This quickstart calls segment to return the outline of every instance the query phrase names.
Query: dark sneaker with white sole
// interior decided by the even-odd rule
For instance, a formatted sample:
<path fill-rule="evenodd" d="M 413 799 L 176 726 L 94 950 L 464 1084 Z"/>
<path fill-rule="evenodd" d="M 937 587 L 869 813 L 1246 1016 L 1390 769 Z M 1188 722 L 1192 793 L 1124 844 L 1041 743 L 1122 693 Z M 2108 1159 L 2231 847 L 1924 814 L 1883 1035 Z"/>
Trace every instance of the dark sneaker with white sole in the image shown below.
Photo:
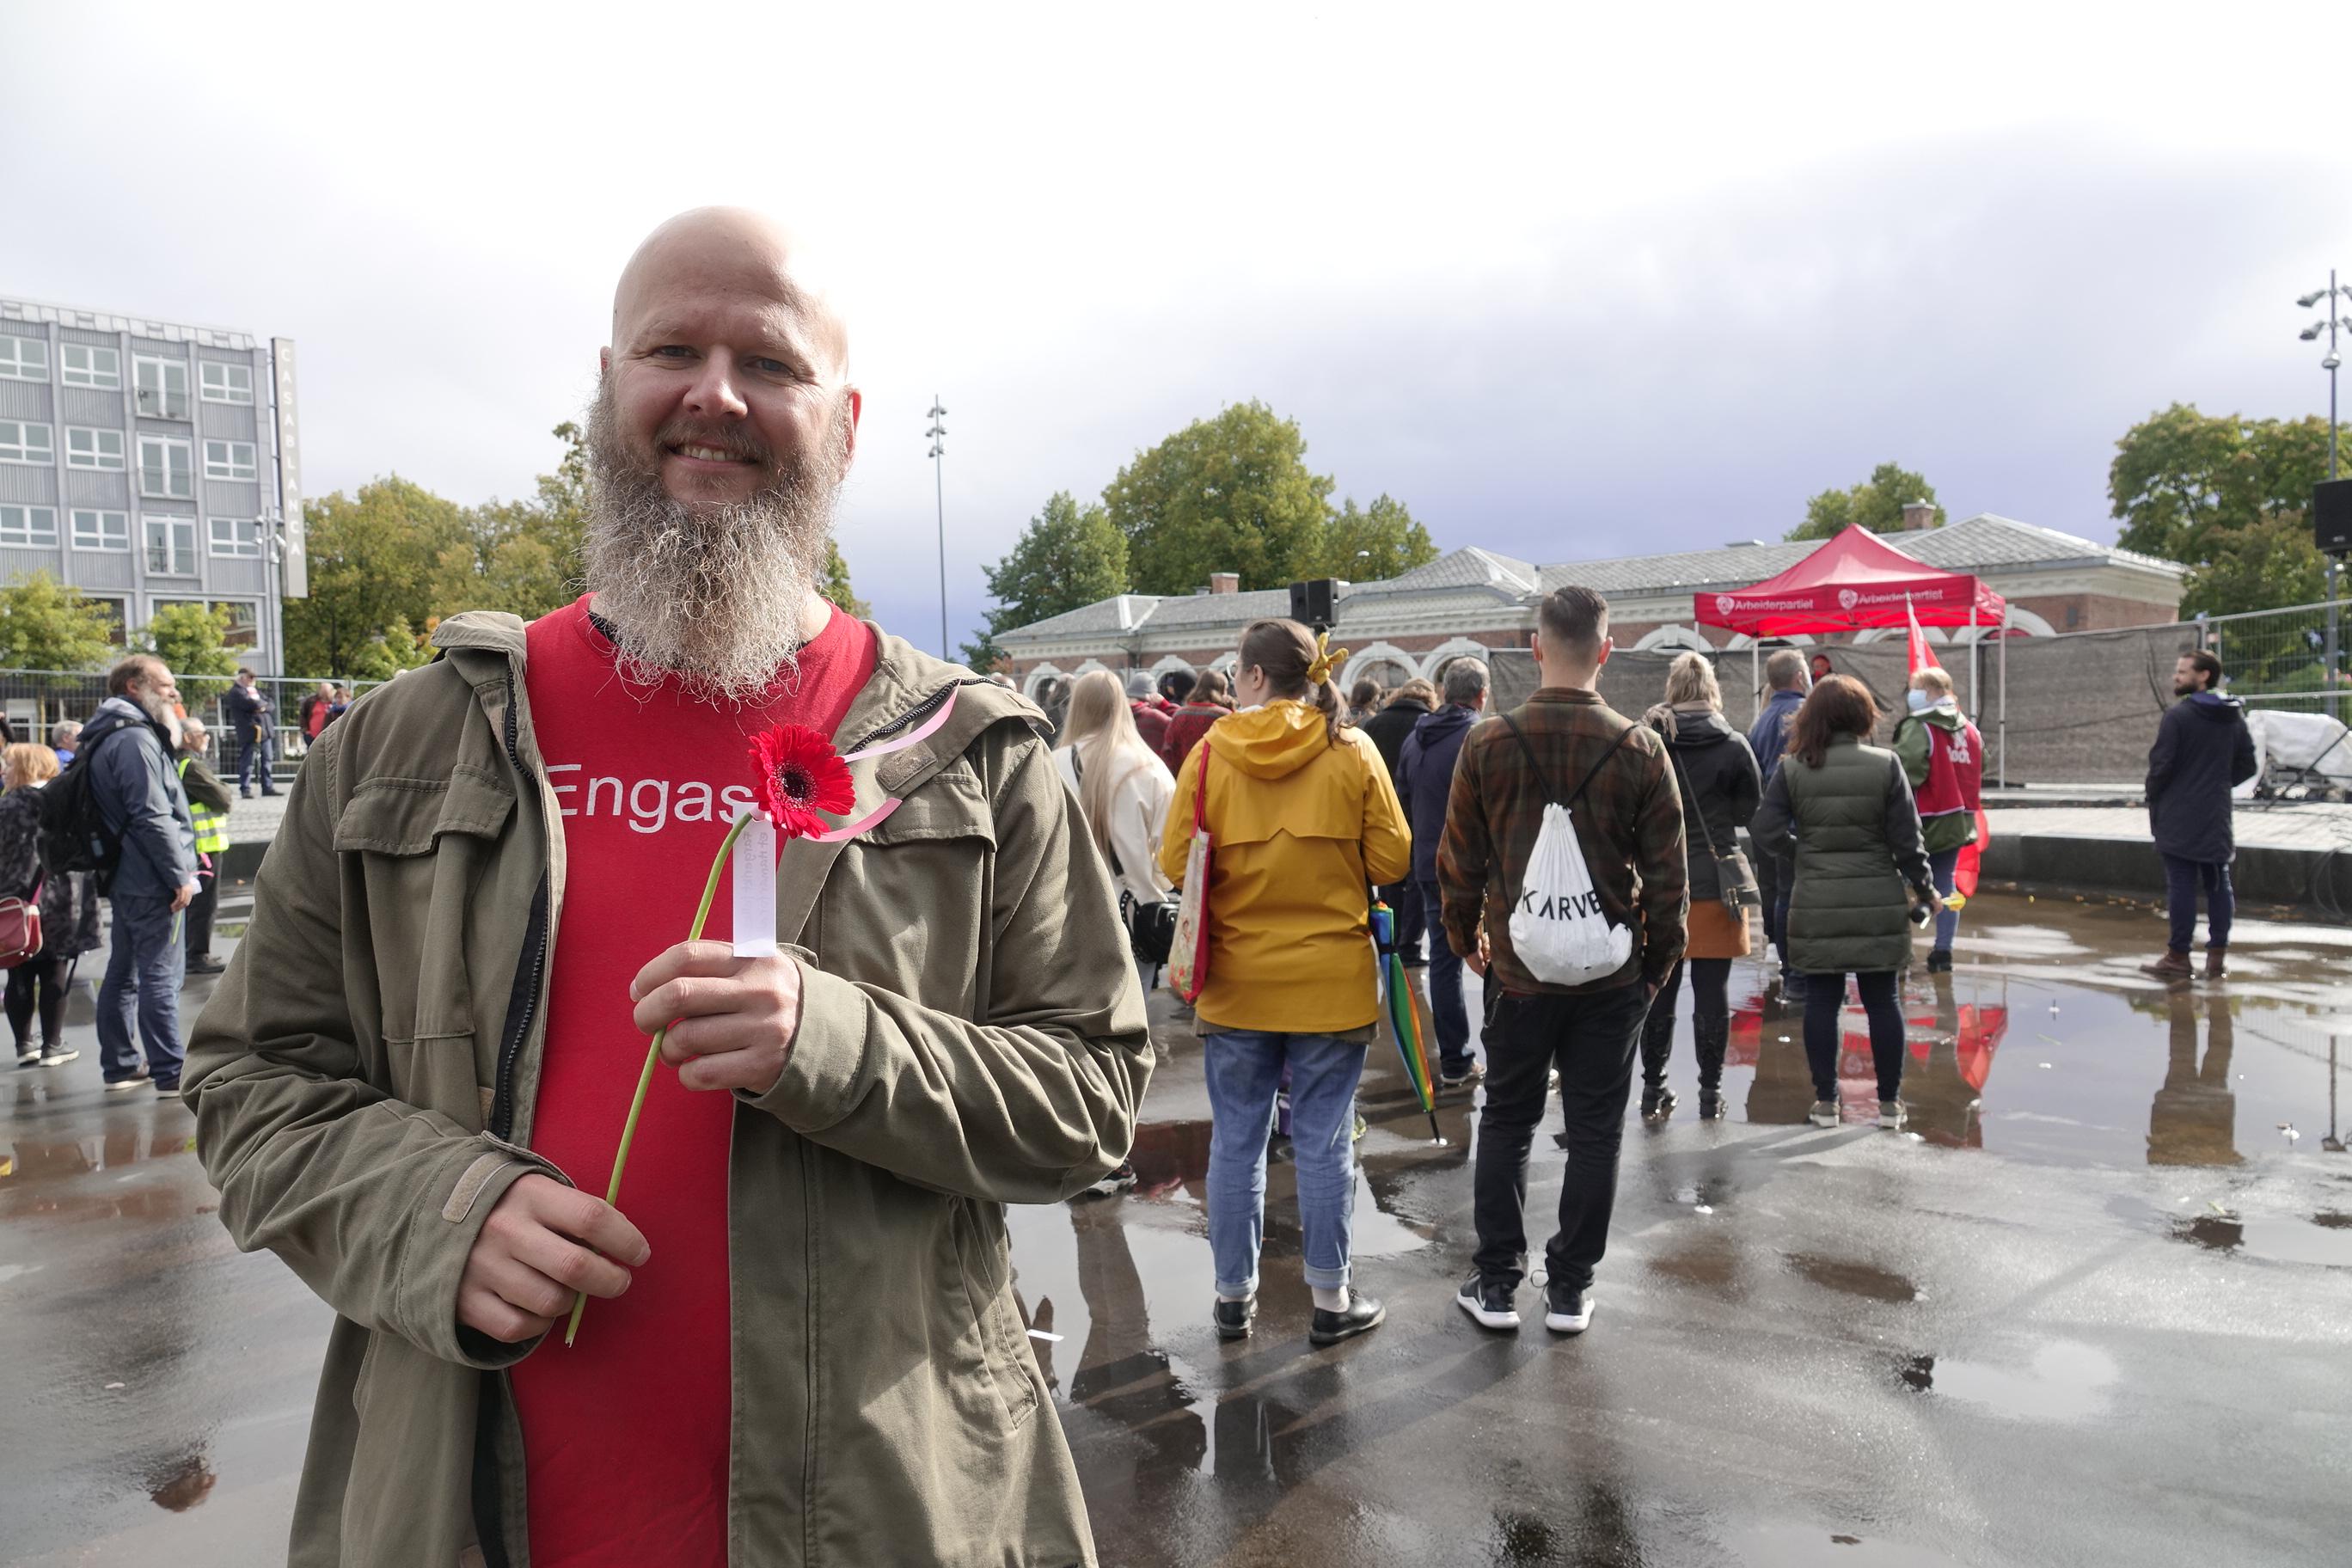
<path fill-rule="evenodd" d="M 1817 1100 L 1812 1103 L 1808 1119 L 1813 1126 L 1824 1128 L 1835 1128 L 1841 1123 L 1839 1102 L 1833 1100 Z"/>
<path fill-rule="evenodd" d="M 1896 1131 L 1903 1128 L 1907 1119 L 1906 1108 L 1897 1100 L 1883 1100 L 1878 1102 L 1878 1127 L 1883 1130 Z"/>
<path fill-rule="evenodd" d="M 1081 1191 L 1080 1196 L 1108 1197 L 1113 1196 L 1136 1187 L 1139 1178 L 1130 1162 L 1122 1162 L 1117 1168 Z"/>
<path fill-rule="evenodd" d="M 1213 1308 L 1213 1321 L 1218 1338 L 1228 1341 L 1238 1340 L 1250 1335 L 1255 1313 L 1255 1298 L 1233 1302 L 1220 1299 L 1214 1301 Z"/>
<path fill-rule="evenodd" d="M 1727 1115 L 1727 1104 L 1720 1093 L 1712 1093 L 1702 1089 L 1697 1104 L 1697 1114 L 1702 1121 L 1723 1120 Z"/>
<path fill-rule="evenodd" d="M 149 1073 L 143 1068 L 130 1076 L 107 1079 L 104 1084 L 105 1092 L 124 1092 L 147 1088 L 151 1081 Z"/>
<path fill-rule="evenodd" d="M 1593 1299 L 1591 1290 L 1579 1290 L 1559 1284 L 1548 1283 L 1546 1287 L 1547 1309 L 1545 1326 L 1553 1331 L 1565 1334 L 1581 1333 L 1589 1327 L 1593 1310 Z"/>
<path fill-rule="evenodd" d="M 1516 1309 L 1513 1289 L 1499 1280 L 1487 1279 L 1483 1275 L 1474 1274 L 1460 1287 L 1454 1303 L 1482 1327 L 1491 1330 L 1515 1330 L 1520 1325 L 1520 1317 Z"/>
<path fill-rule="evenodd" d="M 1353 1292 L 1347 1310 L 1336 1312 L 1318 1308 L 1313 1313 L 1308 1338 L 1318 1347 L 1331 1345 L 1369 1331 L 1384 1321 L 1385 1306 L 1375 1299 Z"/>

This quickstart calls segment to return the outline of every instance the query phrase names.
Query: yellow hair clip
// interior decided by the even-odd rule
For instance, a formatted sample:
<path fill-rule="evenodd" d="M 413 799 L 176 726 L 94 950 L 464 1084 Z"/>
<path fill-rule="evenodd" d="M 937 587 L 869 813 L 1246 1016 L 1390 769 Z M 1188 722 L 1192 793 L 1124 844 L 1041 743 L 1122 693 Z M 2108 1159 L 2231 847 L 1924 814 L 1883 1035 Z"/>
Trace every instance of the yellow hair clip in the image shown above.
<path fill-rule="evenodd" d="M 1329 631 L 1326 630 L 1318 634 L 1318 655 L 1310 663 L 1306 673 L 1309 684 L 1319 684 L 1329 678 L 1334 665 L 1343 663 L 1351 656 L 1345 647 L 1335 651 L 1328 648 Z"/>

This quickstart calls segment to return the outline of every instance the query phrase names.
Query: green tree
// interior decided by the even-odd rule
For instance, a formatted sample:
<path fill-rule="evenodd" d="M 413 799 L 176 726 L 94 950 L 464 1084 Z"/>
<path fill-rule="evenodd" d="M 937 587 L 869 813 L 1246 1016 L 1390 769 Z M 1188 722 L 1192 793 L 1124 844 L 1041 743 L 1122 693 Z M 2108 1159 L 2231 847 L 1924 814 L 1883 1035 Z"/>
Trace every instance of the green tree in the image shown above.
<path fill-rule="evenodd" d="M 381 632 L 364 641 L 350 659 L 349 673 L 355 679 L 383 681 L 404 670 L 418 668 L 431 661 L 432 648 L 417 637 L 406 618 L 397 615 Z"/>
<path fill-rule="evenodd" d="M 588 514 L 590 481 L 583 431 L 568 420 L 552 429 L 565 449 L 555 472 L 539 476 L 532 499 L 508 502 L 495 500 L 463 512 L 463 531 L 438 549 L 429 610 L 421 624 L 430 626 L 445 616 L 467 609 L 501 610 L 530 620 L 570 603 L 582 592 L 583 544 Z"/>
<path fill-rule="evenodd" d="M 2246 419 L 2239 415 L 2206 416 L 2189 405 L 2176 404 L 2134 426 L 2118 442 L 2108 481 L 2113 515 L 2124 523 L 2117 542 L 2126 548 L 2183 563 L 2192 568 L 2184 587 L 2183 612 L 2221 614 L 2307 602 L 2318 595 L 2325 571 L 2305 519 L 2314 485 L 2326 476 L 2327 425 L 2316 416 L 2292 421 Z"/>
<path fill-rule="evenodd" d="M 1292 563 L 1290 579 L 1333 575 L 1357 582 L 1387 580 L 1436 558 L 1437 549 L 1428 533 L 1403 504 L 1383 493 L 1363 509 L 1350 499 L 1327 522 L 1321 541 L 1309 555 Z"/>
<path fill-rule="evenodd" d="M 1808 500 L 1805 519 L 1785 536 L 1790 541 L 1826 540 L 1856 523 L 1882 535 L 1903 530 L 1903 508 L 1909 503 L 1924 500 L 1934 506 L 1937 499 L 1935 490 L 1921 475 L 1888 461 L 1874 468 L 1868 479 L 1844 490 L 1825 490 Z M 1932 526 L 1941 526 L 1946 517 L 1939 505 L 1934 512 Z"/>
<path fill-rule="evenodd" d="M 855 593 L 846 562 L 836 542 L 828 541 L 828 556 L 823 582 L 818 585 L 818 591 L 825 599 L 855 618 L 871 618 L 871 605 Z"/>
<path fill-rule="evenodd" d="M 995 641 L 998 634 L 1128 591 L 1129 543 L 1102 505 L 1081 505 L 1065 490 L 1052 496 L 1003 558 L 982 572 L 996 605 L 986 612 L 986 624 L 962 649 L 967 665 L 986 671 L 1005 656 Z"/>
<path fill-rule="evenodd" d="M 175 675 L 184 705 L 192 710 L 224 692 L 239 666 L 239 655 L 226 643 L 232 615 L 227 606 L 191 603 L 159 605 L 142 637 L 147 649 L 162 659 Z"/>
<path fill-rule="evenodd" d="M 413 626 L 432 624 L 444 610 L 464 605 L 437 602 L 453 590 L 449 562 L 471 558 L 475 537 L 466 510 L 405 479 L 389 476 L 362 486 L 352 497 L 339 491 L 306 505 L 309 542 L 310 596 L 285 603 L 287 657 L 290 672 L 304 675 L 347 675 L 360 648 L 399 617 Z"/>
<path fill-rule="evenodd" d="M 1146 594 L 1181 595 L 1203 585 L 1212 572 L 1235 571 L 1244 590 L 1279 586 L 1294 578 L 1297 565 L 1319 562 L 1326 547 L 1332 479 L 1310 471 L 1305 462 L 1306 445 L 1297 425 L 1255 401 L 1228 406 L 1213 418 L 1200 420 L 1138 456 L 1113 479 L 1103 498 L 1110 521 L 1126 541 L 1131 588 Z"/>
<path fill-rule="evenodd" d="M 0 665 L 12 668 L 65 672 L 89 671 L 103 665 L 112 653 L 111 623 L 108 609 L 41 571 L 0 584 Z M 49 696 L 80 683 L 45 679 L 36 681 L 36 725 L 45 730 L 50 719 Z"/>

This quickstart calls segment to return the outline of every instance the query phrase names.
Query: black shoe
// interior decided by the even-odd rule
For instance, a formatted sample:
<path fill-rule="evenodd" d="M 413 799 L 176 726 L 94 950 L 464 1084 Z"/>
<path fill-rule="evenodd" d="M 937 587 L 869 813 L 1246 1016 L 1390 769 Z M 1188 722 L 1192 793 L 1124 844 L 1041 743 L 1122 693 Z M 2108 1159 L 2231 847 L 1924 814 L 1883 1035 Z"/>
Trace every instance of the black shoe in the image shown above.
<path fill-rule="evenodd" d="M 1672 1089 L 1661 1084 L 1654 1087 L 1644 1086 L 1641 1103 L 1641 1117 L 1647 1121 L 1664 1121 L 1678 1105 L 1678 1099 Z"/>
<path fill-rule="evenodd" d="M 1949 949 L 1932 949 L 1927 960 L 1927 972 L 1930 973 L 1949 973 L 1953 970 L 1953 957 Z"/>
<path fill-rule="evenodd" d="M 223 961 L 209 955 L 190 957 L 185 963 L 185 973 L 190 975 L 218 975 L 225 973 L 226 965 Z"/>
<path fill-rule="evenodd" d="M 142 1068 L 133 1073 L 123 1077 L 105 1079 L 103 1086 L 106 1092 L 125 1092 L 143 1088 L 149 1084 L 150 1079 L 146 1070 Z"/>
<path fill-rule="evenodd" d="M 1726 1101 L 1720 1093 L 1702 1089 L 1697 1103 L 1697 1114 L 1702 1121 L 1725 1119 L 1727 1112 Z"/>
<path fill-rule="evenodd" d="M 249 789 L 241 789 L 239 795 L 239 798 L 246 799 L 253 799 L 253 792 Z"/>
<path fill-rule="evenodd" d="M 1332 1345 L 1370 1331 L 1384 1321 L 1385 1308 L 1380 1301 L 1359 1293 L 1351 1293 L 1349 1307 L 1344 1312 L 1333 1312 L 1318 1308 L 1312 1315 L 1309 1336 L 1310 1343 L 1319 1347 Z"/>
<path fill-rule="evenodd" d="M 1782 975 L 1781 993 L 1784 999 L 1801 1000 L 1807 996 L 1811 983 L 1802 972 L 1786 971 Z"/>
<path fill-rule="evenodd" d="M 1588 1328 L 1592 1315 L 1593 1302 L 1590 1291 L 1576 1289 L 1556 1282 L 1546 1285 L 1547 1304 L 1546 1327 L 1553 1331 L 1567 1334 L 1580 1333 Z"/>
<path fill-rule="evenodd" d="M 1454 1303 L 1484 1328 L 1494 1330 L 1516 1330 L 1521 1321 L 1514 1302 L 1515 1290 L 1499 1280 L 1492 1280 L 1475 1273 L 1460 1287 Z"/>
<path fill-rule="evenodd" d="M 1424 955 L 1404 955 L 1402 960 L 1402 966 L 1409 970 L 1427 967 L 1428 960 Z"/>
<path fill-rule="evenodd" d="M 169 1079 L 152 1079 L 153 1086 L 159 1094 L 175 1096 L 181 1092 L 181 1082 L 176 1077 Z"/>
<path fill-rule="evenodd" d="M 276 797 L 282 793 L 273 788 L 268 788 L 261 791 L 261 795 L 265 797 Z"/>
<path fill-rule="evenodd" d="M 1244 1300 L 1235 1301 L 1218 1300 L 1213 1305 L 1213 1322 L 1219 1339 L 1227 1341 L 1239 1340 L 1251 1334 L 1255 1305 L 1254 1297 Z"/>

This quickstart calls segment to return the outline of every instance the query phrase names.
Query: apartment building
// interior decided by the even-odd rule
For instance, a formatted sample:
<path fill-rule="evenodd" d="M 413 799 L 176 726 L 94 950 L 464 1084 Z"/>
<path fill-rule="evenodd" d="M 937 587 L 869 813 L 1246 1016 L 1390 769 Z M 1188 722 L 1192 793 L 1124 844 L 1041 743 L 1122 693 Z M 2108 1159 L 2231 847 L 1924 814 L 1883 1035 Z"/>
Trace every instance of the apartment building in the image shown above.
<path fill-rule="evenodd" d="M 0 582 L 43 570 L 110 607 L 118 643 L 134 637 L 161 605 L 184 601 L 227 607 L 230 640 L 261 673 L 282 673 L 281 598 L 306 596 L 293 342 L 230 330 L 173 323 L 0 297 Z"/>

